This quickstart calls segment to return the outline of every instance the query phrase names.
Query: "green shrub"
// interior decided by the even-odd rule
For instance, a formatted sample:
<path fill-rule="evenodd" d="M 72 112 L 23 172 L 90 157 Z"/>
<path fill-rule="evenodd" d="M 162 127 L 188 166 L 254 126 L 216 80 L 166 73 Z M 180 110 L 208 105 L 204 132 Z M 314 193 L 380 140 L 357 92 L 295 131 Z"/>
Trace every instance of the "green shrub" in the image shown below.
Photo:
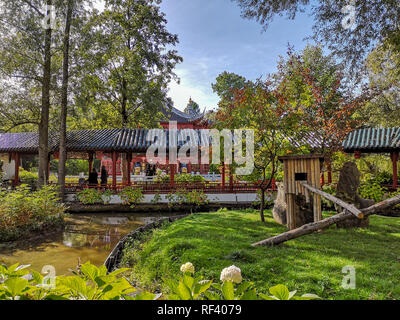
<path fill-rule="evenodd" d="M 103 203 L 102 194 L 102 192 L 94 188 L 86 188 L 82 190 L 81 189 L 78 193 L 77 191 L 77 196 L 79 201 L 84 204 L 94 204 Z"/>
<path fill-rule="evenodd" d="M 104 264 L 99 268 L 87 262 L 79 267 L 79 272 L 74 272 L 74 276 L 45 277 L 39 272 L 27 269 L 28 265 L 22 266 L 16 263 L 8 268 L 0 264 L 0 300 L 155 300 L 160 298 L 162 294 L 157 295 L 146 291 L 138 292 L 122 274 L 130 269 L 124 268 L 108 273 Z M 194 267 L 191 263 L 187 263 L 180 268 L 183 274 L 178 282 L 167 280 L 171 293 L 165 297 L 170 300 L 304 300 L 318 299 L 316 295 L 308 294 L 301 296 L 296 296 L 296 291 L 289 292 L 285 285 L 276 285 L 268 290 L 271 295 L 258 293 L 252 282 L 242 282 L 240 270 L 234 266 L 224 269 L 221 273 L 221 283 L 215 283 L 211 280 L 205 280 L 193 277 Z"/>
<path fill-rule="evenodd" d="M 20 167 L 19 170 L 19 179 L 21 182 L 21 184 L 25 184 L 29 186 L 32 190 L 36 190 L 38 181 L 38 175 L 39 174 L 28 171 L 27 171 Z"/>
<path fill-rule="evenodd" d="M 143 190 L 139 188 L 137 189 L 130 187 L 125 187 L 119 194 L 124 204 L 128 204 L 129 205 L 133 208 L 134 206 L 138 204 L 144 199 Z"/>
<path fill-rule="evenodd" d="M 200 175 L 182 174 L 177 174 L 175 175 L 174 176 L 174 181 L 177 182 L 205 182 L 207 181 L 204 177 Z M 165 175 L 157 174 L 157 175 L 154 179 L 154 181 L 168 183 L 166 182 L 170 182 L 170 175 Z"/>
<path fill-rule="evenodd" d="M 107 270 L 104 265 L 99 268 L 89 263 L 86 263 L 80 266 L 80 272 L 72 276 L 60 276 L 55 278 L 48 278 L 36 271 L 27 269 L 28 266 L 13 265 L 8 268 L 4 265 L 0 265 L 0 300 L 152 300 L 156 298 L 156 295 L 148 292 L 142 292 L 134 296 L 129 295 L 137 291 L 121 274 L 128 269 L 120 269 L 107 274 Z"/>
<path fill-rule="evenodd" d="M 373 178 L 361 183 L 358 191 L 360 195 L 362 198 L 374 200 L 375 202 L 379 202 L 383 200 L 386 192 L 388 190 L 380 185 L 380 181 Z"/>
<path fill-rule="evenodd" d="M 37 191 L 32 191 L 28 185 L 22 185 L 13 190 L 9 191 L 3 190 L 0 193 L 0 241 L 8 241 L 16 239 L 22 235 L 27 231 L 38 231 L 44 228 L 53 225 L 58 225 L 63 223 L 63 215 L 65 208 L 63 204 L 59 202 L 58 195 L 58 190 L 52 186 L 45 186 L 41 189 Z"/>

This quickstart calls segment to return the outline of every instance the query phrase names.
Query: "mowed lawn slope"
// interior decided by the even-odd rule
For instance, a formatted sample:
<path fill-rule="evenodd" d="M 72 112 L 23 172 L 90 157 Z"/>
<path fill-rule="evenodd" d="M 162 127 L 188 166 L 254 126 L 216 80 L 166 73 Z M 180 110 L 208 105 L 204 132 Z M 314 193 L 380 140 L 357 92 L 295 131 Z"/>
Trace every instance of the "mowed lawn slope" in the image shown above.
<path fill-rule="evenodd" d="M 134 244 L 134 249 L 125 250 L 124 262 L 128 262 L 133 268 L 132 278 L 136 280 L 137 284 L 152 290 L 159 289 L 166 290 L 162 280 L 171 277 L 177 277 L 180 273 L 179 268 L 183 263 L 192 262 L 196 269 L 196 274 L 219 282 L 220 270 L 233 264 L 241 269 L 243 278 L 256 284 L 258 291 L 267 293 L 269 287 L 279 284 L 286 284 L 290 290 L 298 290 L 299 294 L 314 293 L 325 299 L 400 299 L 400 218 L 391 218 L 376 216 L 370 217 L 370 227 L 366 229 L 338 229 L 334 226 L 319 233 L 305 236 L 289 241 L 278 247 L 251 247 L 252 243 L 283 232 L 287 229 L 272 220 L 271 212 L 267 212 L 265 224 L 261 223 L 257 211 L 250 210 L 236 211 L 221 210 L 213 213 L 197 213 L 156 230 L 147 236 L 145 241 Z M 341 287 L 344 275 L 342 268 L 346 266 L 354 266 L 356 273 L 356 290 L 346 290 Z"/>

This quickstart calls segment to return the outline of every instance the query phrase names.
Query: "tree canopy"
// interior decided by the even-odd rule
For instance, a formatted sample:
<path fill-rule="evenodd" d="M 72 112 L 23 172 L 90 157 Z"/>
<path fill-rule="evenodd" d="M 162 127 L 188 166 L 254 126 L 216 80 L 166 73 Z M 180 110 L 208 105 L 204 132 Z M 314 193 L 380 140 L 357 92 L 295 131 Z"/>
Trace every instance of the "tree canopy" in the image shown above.
<path fill-rule="evenodd" d="M 289 19 L 294 19 L 296 15 L 307 10 L 314 16 L 314 38 L 325 43 L 331 51 L 342 57 L 344 62 L 353 70 L 360 68 L 369 52 L 378 44 L 387 40 L 397 52 L 400 51 L 400 5 L 398 0 L 383 0 L 359 1 L 339 0 L 333 1 L 321 0 L 317 1 L 303 0 L 231 0 L 239 4 L 244 18 L 257 19 L 266 29 L 276 15 L 285 16 Z"/>

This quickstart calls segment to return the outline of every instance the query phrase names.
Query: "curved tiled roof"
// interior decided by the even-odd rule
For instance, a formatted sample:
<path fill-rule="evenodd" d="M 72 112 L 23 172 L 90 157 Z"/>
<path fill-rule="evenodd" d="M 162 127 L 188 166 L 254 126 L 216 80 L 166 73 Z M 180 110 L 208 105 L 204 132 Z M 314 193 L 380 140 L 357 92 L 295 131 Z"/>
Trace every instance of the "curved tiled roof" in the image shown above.
<path fill-rule="evenodd" d="M 80 130 L 67 132 L 67 151 L 109 151 L 132 152 L 144 152 L 153 142 L 169 148 L 169 131 L 166 129 L 105 129 L 101 130 Z M 29 153 L 38 153 L 39 136 L 36 131 L 35 133 L 0 133 L 0 153 L 16 152 Z M 196 141 L 195 145 L 205 146 L 209 145 L 210 137 L 204 131 L 196 130 L 181 129 L 177 131 L 177 141 L 174 137 L 172 141 L 173 146 L 179 147 L 188 142 L 192 142 Z M 59 133 L 49 133 L 49 149 L 53 152 L 59 150 Z"/>
<path fill-rule="evenodd" d="M 201 114 L 189 114 L 181 111 L 173 107 L 171 109 L 163 108 L 162 107 L 162 111 L 161 111 L 168 120 L 160 120 L 163 121 L 176 121 L 179 123 L 187 123 L 198 120 L 204 118 L 204 112 Z"/>
<path fill-rule="evenodd" d="M 356 130 L 350 133 L 347 137 L 343 142 L 342 145 L 345 152 L 349 152 L 358 151 L 367 153 L 368 152 L 381 152 L 400 151 L 400 127 L 394 127 L 392 128 L 364 128 Z"/>

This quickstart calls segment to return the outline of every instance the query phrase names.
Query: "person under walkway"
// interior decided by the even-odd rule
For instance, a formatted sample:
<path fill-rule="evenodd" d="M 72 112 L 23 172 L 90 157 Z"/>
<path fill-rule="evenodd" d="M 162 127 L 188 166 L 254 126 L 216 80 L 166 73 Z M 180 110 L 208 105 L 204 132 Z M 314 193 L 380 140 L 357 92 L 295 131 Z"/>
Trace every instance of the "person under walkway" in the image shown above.
<path fill-rule="evenodd" d="M 95 168 L 93 168 L 92 172 L 89 173 L 89 175 L 88 182 L 89 186 L 97 186 L 98 184 L 98 174 Z"/>

